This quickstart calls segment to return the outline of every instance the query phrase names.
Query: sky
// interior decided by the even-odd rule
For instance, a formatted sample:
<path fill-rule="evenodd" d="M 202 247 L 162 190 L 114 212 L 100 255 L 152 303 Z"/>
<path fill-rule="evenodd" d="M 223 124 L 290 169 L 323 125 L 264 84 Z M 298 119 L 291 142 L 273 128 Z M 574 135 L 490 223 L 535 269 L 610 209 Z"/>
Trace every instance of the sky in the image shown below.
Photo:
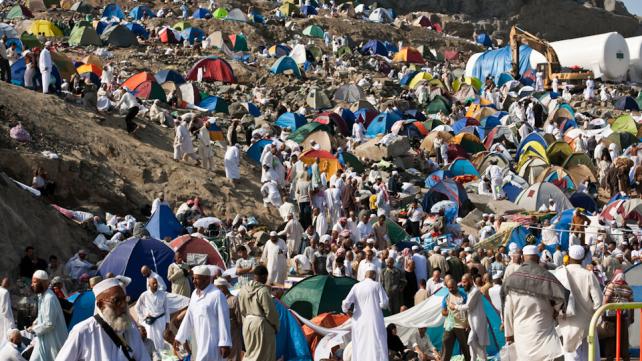
<path fill-rule="evenodd" d="M 621 0 L 626 6 L 630 13 L 640 16 L 642 16 L 642 0 Z"/>

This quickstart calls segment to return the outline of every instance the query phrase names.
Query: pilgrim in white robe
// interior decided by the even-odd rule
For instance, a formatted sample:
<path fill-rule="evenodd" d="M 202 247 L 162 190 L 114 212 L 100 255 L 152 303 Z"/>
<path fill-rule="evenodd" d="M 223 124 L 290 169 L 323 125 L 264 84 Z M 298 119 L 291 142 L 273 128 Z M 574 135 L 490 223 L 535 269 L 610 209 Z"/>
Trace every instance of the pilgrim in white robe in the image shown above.
<path fill-rule="evenodd" d="M 63 312 L 60 303 L 52 291 L 49 289 L 43 293 L 38 295 L 38 314 L 36 320 L 32 326 L 32 330 L 37 337 L 37 343 L 31 356 L 29 361 L 53 361 L 67 338 L 68 334 Z"/>
<path fill-rule="evenodd" d="M 352 361 L 388 361 L 388 352 L 387 337 L 382 309 L 388 308 L 388 298 L 381 284 L 369 278 L 367 278 L 353 286 L 346 298 L 342 303 L 342 311 L 347 313 L 354 304 L 351 327 L 352 335 Z"/>
<path fill-rule="evenodd" d="M 163 336 L 166 326 L 170 319 L 170 313 L 168 307 L 168 301 L 166 291 L 157 290 L 156 292 L 152 292 L 150 289 L 141 294 L 136 304 L 136 313 L 138 317 L 138 324 L 144 327 L 150 340 L 154 343 L 155 349 L 160 353 L 165 347 Z M 144 321 L 148 317 L 158 317 L 151 325 Z"/>
<path fill-rule="evenodd" d="M 50 51 L 45 47 L 41 52 L 39 58 L 39 69 L 41 73 L 42 87 L 42 92 L 45 94 L 49 92 L 49 88 L 51 76 L 52 68 L 52 59 Z"/>
<path fill-rule="evenodd" d="M 518 361 L 547 361 L 552 360 L 563 355 L 562 346 L 555 328 L 555 322 L 553 318 L 554 310 L 549 301 L 543 298 L 517 293 L 513 291 L 509 291 L 506 297 L 504 307 L 504 331 L 506 336 L 513 336 L 514 340 Z"/>
<path fill-rule="evenodd" d="M 341 209 L 341 194 L 340 190 L 336 187 L 332 187 L 325 190 L 326 202 L 330 219 L 330 224 L 336 224 L 340 217 Z"/>
<path fill-rule="evenodd" d="M 278 186 L 277 182 L 274 180 L 269 180 L 264 183 L 261 188 L 260 191 L 263 196 L 263 202 L 266 207 L 271 204 L 278 208 L 282 205 L 282 201 L 280 192 Z"/>
<path fill-rule="evenodd" d="M 220 355 L 219 347 L 232 347 L 232 340 L 230 326 L 229 310 L 226 298 L 220 290 L 211 284 L 202 291 L 197 289 L 192 294 L 186 316 L 183 320 L 175 337 L 176 341 L 183 343 L 189 339 L 192 341 L 193 361 L 224 361 L 225 359 Z"/>
<path fill-rule="evenodd" d="M 470 349 L 471 360 L 476 360 L 478 359 L 487 360 L 486 347 L 489 343 L 488 328 L 483 303 L 483 296 L 478 288 L 474 287 L 468 295 L 466 304 L 455 306 L 457 310 L 463 311 L 467 311 L 468 325 L 469 323 L 470 331 L 468 337 L 468 345 Z"/>
<path fill-rule="evenodd" d="M 5 342 L 4 346 L 0 347 L 0 360 L 5 361 L 26 361 L 26 360 L 18 349 L 16 345 L 10 342 Z"/>
<path fill-rule="evenodd" d="M 0 287 L 0 346 L 7 343 L 7 336 L 6 332 L 11 329 L 15 328 L 15 323 L 13 315 L 10 296 L 9 292 L 6 288 Z"/>
<path fill-rule="evenodd" d="M 238 148 L 235 144 L 230 146 L 228 146 L 226 152 L 224 156 L 224 163 L 226 178 L 234 180 L 240 178 L 240 153 Z"/>
<path fill-rule="evenodd" d="M 282 239 L 278 239 L 276 243 L 271 241 L 266 242 L 261 259 L 262 262 L 265 263 L 268 270 L 268 277 L 267 284 L 271 285 L 274 284 L 283 284 L 287 276 L 287 261 L 286 257 L 287 253 L 287 245 Z"/>
<path fill-rule="evenodd" d="M 69 336 L 57 356 L 56 361 L 127 361 L 127 359 L 122 351 L 110 338 L 94 317 L 90 317 L 74 326 L 69 334 Z M 125 340 L 132 350 L 130 354 L 136 361 L 151 361 L 150 356 L 147 352 L 139 332 L 133 324 L 120 336 Z"/>
<path fill-rule="evenodd" d="M 203 168 L 207 170 L 213 170 L 213 162 L 212 158 L 213 154 L 211 148 L 211 144 L 212 142 L 210 138 L 209 131 L 204 124 L 199 130 L 197 137 L 199 141 L 199 147 L 198 149 Z"/>
<path fill-rule="evenodd" d="M 278 234 L 281 236 L 286 236 L 286 241 L 288 252 L 289 257 L 293 257 L 300 253 L 301 242 L 304 230 L 298 219 L 294 218 L 289 220 L 283 230 Z"/>
<path fill-rule="evenodd" d="M 191 136 L 185 122 L 182 122 L 177 125 L 175 130 L 174 149 L 174 160 L 180 160 L 186 155 L 192 155 L 192 157 L 196 157 L 193 155 L 194 151 L 193 144 Z"/>
<path fill-rule="evenodd" d="M 161 291 L 167 291 L 167 286 L 164 280 L 159 274 L 155 272 L 150 270 L 151 273 L 150 274 L 147 278 L 151 277 L 155 278 L 158 284 L 158 290 Z M 149 290 L 149 286 L 147 282 L 147 290 Z"/>
<path fill-rule="evenodd" d="M 588 360 L 588 355 L 587 340 L 590 322 L 595 310 L 597 310 L 602 304 L 603 299 L 598 280 L 594 274 L 580 265 L 570 264 L 566 267 L 568 283 L 570 287 L 570 292 L 574 299 L 573 315 L 568 315 L 560 314 L 558 317 L 558 334 L 562 337 L 565 360 L 582 361 Z"/>

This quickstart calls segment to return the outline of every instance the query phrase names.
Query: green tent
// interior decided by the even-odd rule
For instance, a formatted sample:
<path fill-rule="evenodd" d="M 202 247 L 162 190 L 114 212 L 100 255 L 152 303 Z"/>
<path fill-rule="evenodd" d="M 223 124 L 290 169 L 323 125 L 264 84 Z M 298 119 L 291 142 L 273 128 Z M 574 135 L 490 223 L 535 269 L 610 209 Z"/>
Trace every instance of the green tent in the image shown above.
<path fill-rule="evenodd" d="M 398 224 L 390 219 L 386 219 L 387 232 L 391 242 L 393 244 L 409 240 L 411 238 L 409 234 Z"/>
<path fill-rule="evenodd" d="M 637 124 L 631 115 L 626 114 L 619 117 L 611 124 L 611 129 L 615 132 L 626 132 L 630 133 L 635 136 L 637 136 L 638 132 Z"/>
<path fill-rule="evenodd" d="M 348 294 L 351 289 L 357 282 L 357 280 L 349 277 L 336 277 L 325 275 L 317 275 L 306 278 L 288 290 L 280 300 L 300 315 L 308 319 L 315 317 L 320 314 L 327 312 L 334 312 L 338 313 L 342 312 L 342 302 Z"/>
<path fill-rule="evenodd" d="M 293 132 L 289 135 L 288 139 L 293 141 L 297 143 L 301 143 L 311 134 L 317 131 L 324 131 L 330 134 L 332 132 L 330 126 L 326 125 L 316 122 L 310 122 L 298 128 Z"/>
<path fill-rule="evenodd" d="M 175 24 L 174 24 L 173 28 L 176 30 L 182 31 L 184 30 L 192 27 L 190 23 L 185 21 L 180 21 Z"/>
<path fill-rule="evenodd" d="M 598 173 L 595 165 L 590 157 L 585 153 L 574 153 L 569 155 L 563 164 L 563 168 L 567 170 L 577 165 L 584 165 L 588 167 L 592 171 L 594 175 Z"/>
<path fill-rule="evenodd" d="M 242 34 L 233 34 L 229 36 L 229 37 L 232 44 L 232 50 L 236 52 L 243 51 L 249 51 L 249 49 L 247 43 L 247 38 Z"/>
<path fill-rule="evenodd" d="M 323 38 L 325 32 L 324 31 L 320 26 L 316 25 L 310 25 L 303 30 L 303 35 L 316 38 Z"/>
<path fill-rule="evenodd" d="M 213 16 L 215 18 L 221 20 L 225 19 L 228 15 L 228 11 L 224 8 L 218 8 L 214 11 Z"/>
<path fill-rule="evenodd" d="M 450 103 L 448 100 L 441 96 L 437 95 L 431 102 L 426 109 L 427 114 L 435 114 L 441 112 L 445 114 L 450 114 L 451 110 L 450 109 Z"/>
<path fill-rule="evenodd" d="M 569 144 L 564 141 L 560 140 L 554 142 L 547 147 L 546 152 L 549 159 L 550 163 L 556 165 L 561 166 L 568 157 L 570 155 L 573 153 L 573 150 Z"/>
<path fill-rule="evenodd" d="M 443 125 L 443 121 L 442 123 L 439 119 L 435 119 L 431 118 L 424 121 L 422 123 L 427 131 L 431 131 L 438 126 Z"/>
<path fill-rule="evenodd" d="M 23 32 L 20 39 L 23 44 L 27 49 L 38 48 L 42 48 L 43 44 L 39 41 L 35 35 L 27 33 L 28 32 Z"/>
<path fill-rule="evenodd" d="M 614 132 L 608 136 L 605 140 L 608 144 L 612 143 L 616 144 L 619 148 L 623 150 L 636 143 L 637 143 L 637 138 L 630 133 L 626 132 Z"/>
<path fill-rule="evenodd" d="M 335 56 L 338 58 L 340 58 L 344 56 L 345 55 L 350 55 L 352 54 L 352 50 L 347 46 L 342 46 L 335 52 Z"/>
<path fill-rule="evenodd" d="M 635 100 L 638 105 L 639 108 L 642 109 L 642 90 L 638 95 L 636 99 Z"/>
<path fill-rule="evenodd" d="M 361 174 L 365 171 L 365 167 L 363 164 L 357 157 L 350 153 L 344 151 L 343 154 L 343 158 L 347 166 L 352 168 L 356 172 Z"/>
<path fill-rule="evenodd" d="M 9 20 L 14 19 L 20 19 L 33 18 L 33 16 L 29 10 L 30 9 L 28 9 L 22 5 L 15 5 L 10 9 L 5 18 Z"/>
<path fill-rule="evenodd" d="M 102 46 L 102 42 L 96 31 L 92 27 L 84 26 L 76 26 L 71 32 L 69 39 L 69 46 L 85 46 L 89 45 Z"/>

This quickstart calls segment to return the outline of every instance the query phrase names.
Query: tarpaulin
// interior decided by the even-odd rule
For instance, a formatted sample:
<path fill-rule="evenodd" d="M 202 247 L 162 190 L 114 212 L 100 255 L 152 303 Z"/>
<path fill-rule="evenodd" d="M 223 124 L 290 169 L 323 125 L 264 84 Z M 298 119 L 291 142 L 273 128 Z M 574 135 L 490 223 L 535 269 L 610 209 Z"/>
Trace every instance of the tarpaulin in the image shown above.
<path fill-rule="evenodd" d="M 473 77 L 483 80 L 489 75 L 493 76 L 496 82 L 499 81 L 499 76 L 503 73 L 511 70 L 512 54 L 510 46 L 507 46 L 499 49 L 487 51 L 481 54 L 476 61 L 473 70 Z M 519 62 L 520 74 L 523 74 L 529 70 L 531 70 L 530 57 L 532 49 L 526 45 L 522 45 L 520 48 L 520 60 Z"/>

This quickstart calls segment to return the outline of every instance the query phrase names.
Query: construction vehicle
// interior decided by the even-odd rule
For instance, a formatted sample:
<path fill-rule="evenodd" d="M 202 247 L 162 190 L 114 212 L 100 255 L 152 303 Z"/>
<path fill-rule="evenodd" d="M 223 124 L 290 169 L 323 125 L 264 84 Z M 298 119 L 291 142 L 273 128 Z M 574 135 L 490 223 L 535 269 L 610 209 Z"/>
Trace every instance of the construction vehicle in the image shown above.
<path fill-rule="evenodd" d="M 576 90 L 584 88 L 586 79 L 593 78 L 593 72 L 581 69 L 563 69 L 558 58 L 557 54 L 554 49 L 549 43 L 522 29 L 517 26 L 513 26 L 510 33 L 510 44 L 512 52 L 512 76 L 516 79 L 520 79 L 520 47 L 522 44 L 526 45 L 545 56 L 547 62 L 538 64 L 535 71 L 543 73 L 544 90 L 551 90 L 552 86 L 552 80 L 557 77 L 560 88 L 564 82 L 571 86 Z"/>

